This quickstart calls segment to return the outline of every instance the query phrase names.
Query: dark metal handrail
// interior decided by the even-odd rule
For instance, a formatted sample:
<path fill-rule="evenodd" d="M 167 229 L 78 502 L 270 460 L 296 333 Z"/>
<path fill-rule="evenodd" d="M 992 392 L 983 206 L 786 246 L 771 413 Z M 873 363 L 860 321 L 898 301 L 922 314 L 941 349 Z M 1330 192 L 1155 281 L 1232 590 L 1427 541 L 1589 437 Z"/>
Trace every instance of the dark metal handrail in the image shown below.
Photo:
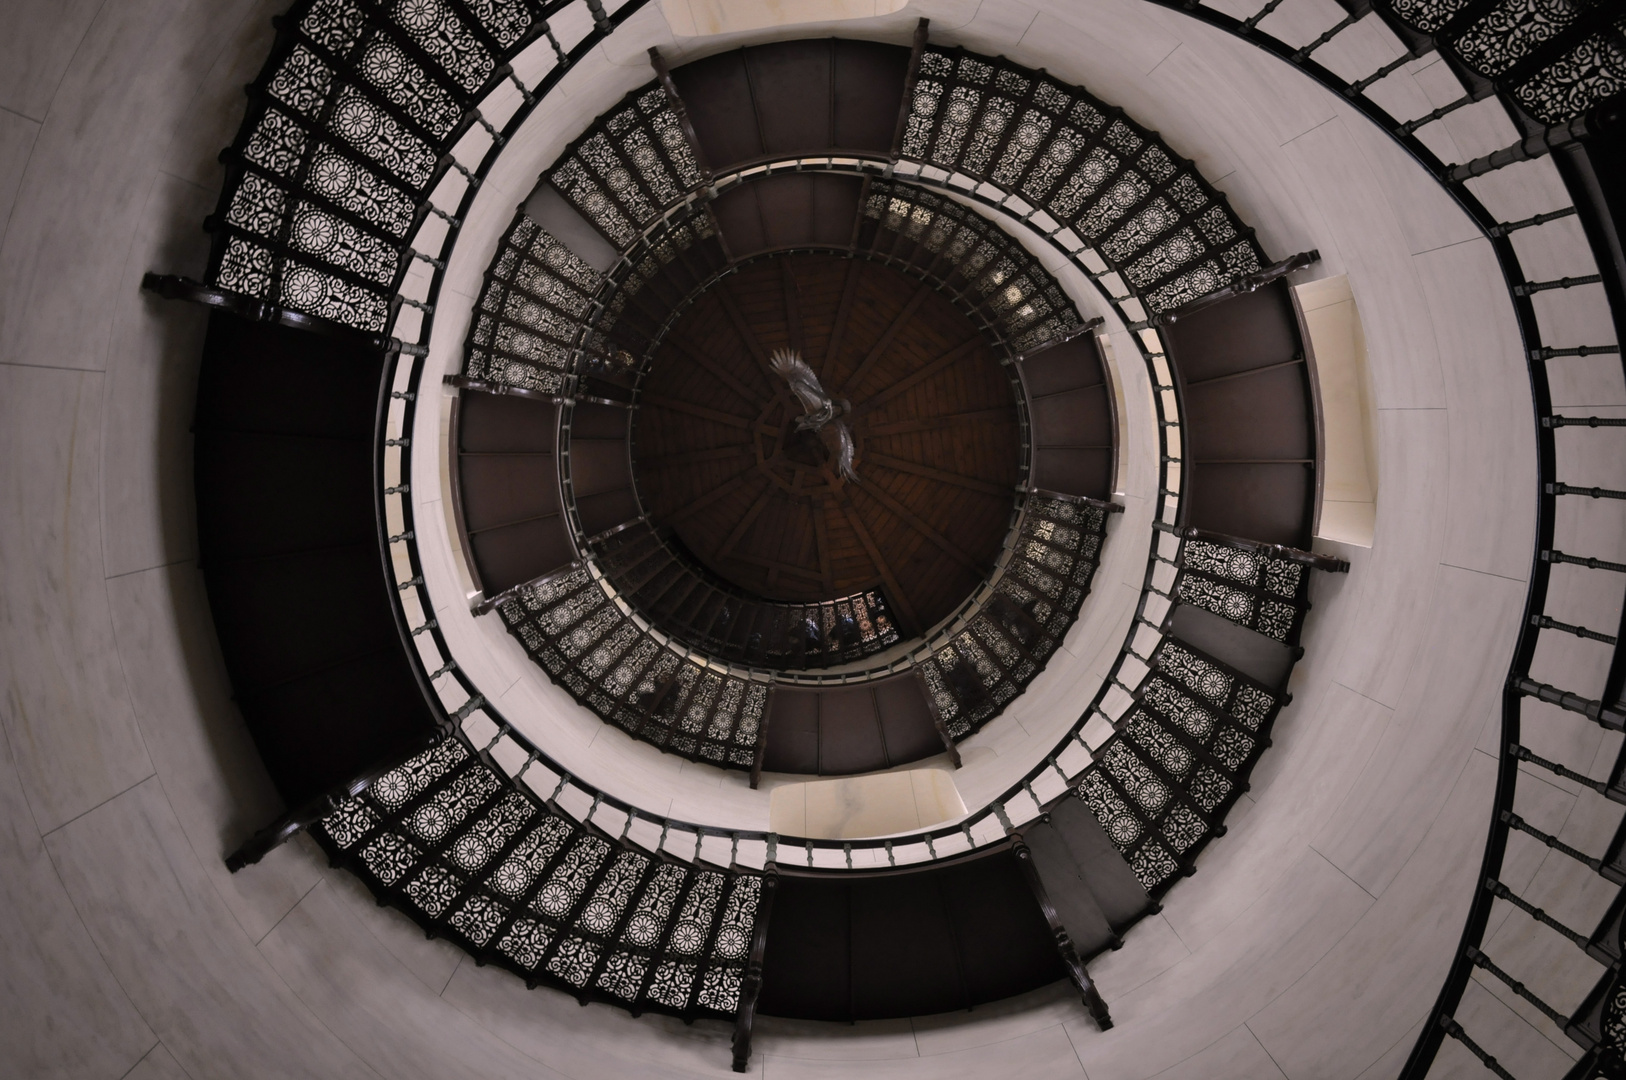
<path fill-rule="evenodd" d="M 1241 20 L 1200 5 L 1194 0 L 1148 0 L 1240 37 L 1294 66 L 1347 101 L 1404 148 L 1444 188 L 1490 242 L 1502 272 L 1527 354 L 1538 453 L 1537 536 L 1527 598 L 1510 673 L 1502 695 L 1502 740 L 1493 810 L 1482 861 L 1481 882 L 1496 882 L 1505 852 L 1520 761 L 1531 756 L 1520 745 L 1521 700 L 1528 694 L 1586 714 L 1602 724 L 1622 711 L 1610 702 L 1594 702 L 1528 680 L 1540 629 L 1568 629 L 1544 615 L 1551 564 L 1566 560 L 1613 570 L 1614 564 L 1552 556 L 1556 497 L 1564 494 L 1615 495 L 1602 489 L 1571 488 L 1556 481 L 1553 433 L 1552 409 L 1544 361 L 1558 355 L 1618 352 L 1619 345 L 1560 351 L 1543 345 L 1531 294 L 1593 282 L 1605 284 L 1618 336 L 1626 325 L 1626 314 L 1619 301 L 1623 286 L 1608 255 L 1607 217 L 1581 212 L 1601 274 L 1549 282 L 1528 282 L 1509 238 L 1511 232 L 1578 212 L 1575 207 L 1540 213 L 1520 222 L 1500 223 L 1466 186 L 1465 181 L 1515 162 L 1554 152 L 1616 123 L 1620 105 L 1605 103 L 1561 124 L 1546 126 L 1520 106 L 1503 86 L 1491 86 L 1448 51 L 1445 57 L 1465 88 L 1466 97 L 1415 122 L 1398 122 L 1364 93 L 1366 88 L 1437 45 L 1433 38 L 1400 21 L 1390 0 L 1341 2 L 1351 14 L 1308 45 L 1296 48 L 1258 29 L 1259 20 L 1282 1 L 1272 0 L 1254 17 Z M 1493 902 L 1506 888 L 1476 888 L 1451 970 L 1401 1076 L 1403 1080 L 1424 1080 L 1445 1035 L 1455 1038 L 1500 1076 L 1507 1072 L 1467 1034 L 1453 1016 L 1472 973 L 1485 957 L 1480 951 Z M 1446 165 L 1414 133 L 1459 106 L 1494 94 L 1526 137 L 1509 147 L 1460 165 Z M 1309 57 L 1344 29 L 1375 11 L 1408 49 L 1400 58 L 1361 80 L 1347 82 Z M 1560 172 L 1578 205 L 1584 206 L 1589 195 L 1560 163 Z M 1579 1076 L 1597 1060 L 1597 1047 L 1573 1074 Z M 1623 653 L 1617 644 L 1612 672 L 1621 668 Z M 1480 4 L 1473 17 L 1485 14 Z"/>

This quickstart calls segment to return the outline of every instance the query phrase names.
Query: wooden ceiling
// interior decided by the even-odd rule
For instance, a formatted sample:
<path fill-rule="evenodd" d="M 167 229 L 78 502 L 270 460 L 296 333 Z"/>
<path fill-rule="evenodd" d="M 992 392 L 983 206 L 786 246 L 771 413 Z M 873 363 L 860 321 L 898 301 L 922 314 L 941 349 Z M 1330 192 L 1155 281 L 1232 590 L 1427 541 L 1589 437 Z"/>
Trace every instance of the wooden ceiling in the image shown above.
<path fill-rule="evenodd" d="M 984 336 L 946 297 L 917 280 L 877 263 L 806 252 L 759 259 L 712 286 L 677 321 L 654 355 L 634 423 L 634 466 L 643 503 L 657 524 L 670 527 L 700 560 L 725 579 L 767 597 L 801 601 L 835 598 L 870 588 L 883 588 L 906 633 L 922 631 L 953 611 L 991 570 L 1007 529 L 1020 465 L 1020 430 L 1012 385 Z M 851 400 L 858 483 L 843 483 L 815 435 L 793 430 L 802 410 L 767 364 L 772 349 L 786 346 L 799 350 L 832 396 Z"/>

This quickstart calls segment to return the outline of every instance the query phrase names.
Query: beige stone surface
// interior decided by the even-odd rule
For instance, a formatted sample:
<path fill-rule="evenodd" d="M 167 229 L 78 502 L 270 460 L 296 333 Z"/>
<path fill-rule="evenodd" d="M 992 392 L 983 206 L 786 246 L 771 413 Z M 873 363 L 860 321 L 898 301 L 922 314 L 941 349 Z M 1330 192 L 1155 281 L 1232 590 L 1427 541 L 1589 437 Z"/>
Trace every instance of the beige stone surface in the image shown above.
<path fill-rule="evenodd" d="M 729 1026 L 630 1015 L 523 984 L 424 936 L 298 842 L 236 877 L 219 860 L 276 805 L 229 698 L 194 557 L 188 435 L 200 319 L 137 293 L 141 271 L 200 272 L 199 225 L 222 175 L 213 154 L 231 138 L 283 2 L 19 3 L 0 47 L 0 570 L 0 722 L 0 902 L 0 1061 L 27 1078 L 359 1076 L 721 1076 L 727 1073 Z M 934 38 L 1039 64 L 1121 105 L 1201 165 L 1276 255 L 1317 247 L 1324 259 L 1308 278 L 1346 275 L 1366 332 L 1378 470 L 1375 533 L 1346 578 L 1321 578 L 1290 705 L 1230 829 L 1120 949 L 1091 962 L 1119 1026 L 1099 1033 L 1064 985 L 970 1012 L 872 1025 L 761 1024 L 752 1070 L 761 1076 L 1078 1077 L 1212 1076 L 1393 1077 L 1405 1058 L 1456 944 L 1485 830 L 1498 737 L 1496 689 L 1507 668 L 1533 555 L 1533 424 L 1511 307 L 1478 233 L 1422 171 L 1359 114 L 1252 47 L 1140 0 L 952 1 L 864 19 L 682 41 L 651 3 L 583 63 L 510 146 L 471 213 L 442 297 L 472 298 L 498 236 L 541 168 L 600 110 L 649 78 L 644 49 L 659 44 L 675 63 L 750 41 L 840 32 L 906 43 L 918 16 L 932 17 Z M 528 663 L 471 623 L 448 633 L 503 711 L 547 717 L 551 750 L 600 770 L 591 779 L 631 791 L 665 770 L 647 809 L 742 822 L 766 821 L 768 796 L 705 767 L 675 766 L 576 710 L 556 689 L 519 680 Z M 1053 745 L 1052 734 L 1087 701 L 1127 626 L 1117 613 L 1080 627 L 1029 702 L 967 745 L 966 804 L 990 797 Z M 1572 1051 L 1502 989 L 1476 979 L 1457 1015 L 1520 1078 L 1562 1075 Z M 1520 812 L 1584 850 L 1599 851 L 1620 810 L 1551 776 L 1521 781 Z M 1578 925 L 1595 916 L 1598 895 L 1557 854 L 1524 839 L 1510 845 L 1506 879 Z M 1539 752 L 1600 776 L 1620 742 L 1551 707 L 1527 706 L 1523 738 Z M 1554 544 L 1581 555 L 1626 558 L 1626 509 L 1603 500 L 1560 499 Z M 1546 345 L 1611 344 L 1601 289 L 1584 287 L 1535 297 Z M 1555 402 L 1581 416 L 1626 406 L 1618 361 L 1551 361 Z M 1491 942 L 1555 996 L 1577 980 L 1521 913 L 1496 911 Z M 1474 183 L 1504 219 L 1551 209 L 1563 197 L 1549 163 L 1531 162 Z M 1619 585 L 1555 573 L 1551 609 L 1603 629 L 1619 623 Z M 1591 430 L 1560 433 L 1564 476 L 1621 486 L 1621 444 Z M 1373 88 L 1395 115 L 1418 116 L 1448 99 L 1437 61 L 1423 60 Z M 1587 273 L 1574 228 L 1554 222 L 1516 241 L 1531 274 Z M 1486 151 L 1508 137 L 1496 114 L 1475 106 L 1427 135 L 1448 160 Z M 1538 669 L 1596 693 L 1600 659 L 1587 643 L 1545 634 Z M 1399 52 L 1370 18 L 1322 55 L 1341 72 L 1365 73 Z M 1289 40 L 1307 40 L 1339 17 L 1330 0 L 1286 0 L 1269 25 Z M 1153 462 L 1127 459 L 1124 526 L 1144 527 Z M 1103 570 L 1095 600 L 1132 604 L 1141 568 L 1130 558 Z M 435 364 L 453 363 L 464 325 L 449 299 L 434 331 Z M 450 549 L 427 540 L 424 553 L 447 584 L 436 611 L 459 606 Z M 1448 1039 L 1433 1076 L 1483 1076 L 1481 1064 Z M 567 49 L 591 24 L 580 2 L 552 22 Z M 545 43 L 515 65 L 532 84 L 553 64 Z M 432 476 L 436 440 L 426 439 L 413 468 Z M 1126 335 L 1114 327 L 1115 355 L 1134 357 Z"/>

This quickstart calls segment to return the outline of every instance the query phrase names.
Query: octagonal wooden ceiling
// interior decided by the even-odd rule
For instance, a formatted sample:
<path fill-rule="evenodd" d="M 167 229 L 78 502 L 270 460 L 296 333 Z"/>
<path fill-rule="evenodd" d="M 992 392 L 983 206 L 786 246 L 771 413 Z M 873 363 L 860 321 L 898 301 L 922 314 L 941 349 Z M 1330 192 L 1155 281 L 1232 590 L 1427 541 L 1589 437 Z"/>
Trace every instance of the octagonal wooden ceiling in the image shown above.
<path fill-rule="evenodd" d="M 828 599 L 875 587 L 884 590 L 906 633 L 922 631 L 951 613 L 992 569 L 1007 530 L 1020 470 L 1020 428 L 1013 387 L 987 338 L 950 300 L 927 284 L 874 262 L 803 252 L 758 259 L 712 286 L 681 316 L 660 344 L 643 385 L 634 432 L 634 466 L 644 506 L 657 524 L 668 527 L 710 570 L 746 589 L 771 598 L 800 601 Z M 832 396 L 851 400 L 857 483 L 841 480 L 816 434 L 794 430 L 802 409 L 768 365 L 769 353 L 782 346 L 799 350 Z"/>

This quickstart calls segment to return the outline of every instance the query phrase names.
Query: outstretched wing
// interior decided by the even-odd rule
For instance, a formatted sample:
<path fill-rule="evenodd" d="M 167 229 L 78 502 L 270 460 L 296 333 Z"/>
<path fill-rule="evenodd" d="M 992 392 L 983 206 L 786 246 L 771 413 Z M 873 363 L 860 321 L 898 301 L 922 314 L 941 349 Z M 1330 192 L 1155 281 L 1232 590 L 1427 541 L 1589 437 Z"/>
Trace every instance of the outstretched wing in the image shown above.
<path fill-rule="evenodd" d="M 831 398 L 824 392 L 816 373 L 800 356 L 796 351 L 788 349 L 777 349 L 770 355 L 770 368 L 787 382 L 792 392 L 802 403 L 808 426 L 817 427 L 827 423 L 834 414 L 834 405 Z"/>

